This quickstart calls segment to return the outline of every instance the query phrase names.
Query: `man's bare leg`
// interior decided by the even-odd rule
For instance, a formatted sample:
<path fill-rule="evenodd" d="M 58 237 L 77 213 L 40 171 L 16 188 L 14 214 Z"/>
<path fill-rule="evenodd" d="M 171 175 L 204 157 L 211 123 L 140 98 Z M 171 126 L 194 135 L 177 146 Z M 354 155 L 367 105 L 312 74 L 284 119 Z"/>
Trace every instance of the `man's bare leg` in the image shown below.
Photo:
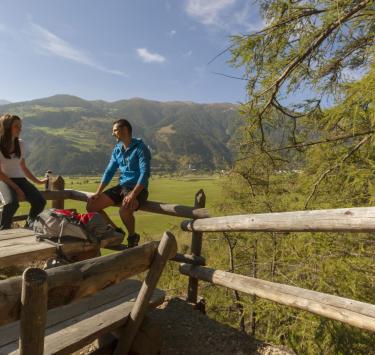
<path fill-rule="evenodd" d="M 88 212 L 97 212 L 101 214 L 106 220 L 108 224 L 112 225 L 114 228 L 118 228 L 117 227 L 109 217 L 105 211 L 104 210 L 105 208 L 116 205 L 115 204 L 111 198 L 110 198 L 105 194 L 101 194 L 97 199 L 93 200 L 89 200 L 87 204 L 86 209 Z"/>
<path fill-rule="evenodd" d="M 120 217 L 126 227 L 128 231 L 128 247 L 132 247 L 137 246 L 139 241 L 140 237 L 136 232 L 135 234 L 135 224 L 134 211 L 138 208 L 139 204 L 137 200 L 134 200 L 134 202 L 132 206 L 123 205 L 121 206 L 119 211 Z"/>
<path fill-rule="evenodd" d="M 133 206 L 131 207 L 127 207 L 129 206 L 122 205 L 119 210 L 119 214 L 122 221 L 126 227 L 128 231 L 128 235 L 130 236 L 134 235 L 135 231 L 135 224 L 134 211 L 138 208 L 139 204 L 137 200 L 135 200 Z"/>

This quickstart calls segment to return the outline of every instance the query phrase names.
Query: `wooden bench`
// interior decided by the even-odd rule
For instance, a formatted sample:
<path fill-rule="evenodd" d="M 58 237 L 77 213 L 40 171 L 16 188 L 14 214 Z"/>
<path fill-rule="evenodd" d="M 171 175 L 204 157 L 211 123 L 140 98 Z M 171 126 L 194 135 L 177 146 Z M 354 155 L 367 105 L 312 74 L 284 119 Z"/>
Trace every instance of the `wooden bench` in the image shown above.
<path fill-rule="evenodd" d="M 172 233 L 166 232 L 160 243 L 152 242 L 128 250 L 43 271 L 39 269 L 27 269 L 22 277 L 16 277 L 0 281 L 0 354 L 18 353 L 25 354 L 67 354 L 80 349 L 101 336 L 116 330 L 121 334 L 114 354 L 127 354 L 148 309 L 160 305 L 164 300 L 165 295 L 163 291 L 156 289 L 156 284 L 168 259 L 174 257 L 177 249 L 176 241 Z M 46 315 L 43 322 L 43 303 L 39 302 L 43 297 L 43 292 L 37 292 L 32 283 L 41 289 L 43 274 L 45 274 L 45 298 L 44 307 Z M 129 278 L 149 269 L 143 282 Z M 39 329 L 43 330 L 38 340 Z M 34 297 L 37 302 L 30 303 Z"/>

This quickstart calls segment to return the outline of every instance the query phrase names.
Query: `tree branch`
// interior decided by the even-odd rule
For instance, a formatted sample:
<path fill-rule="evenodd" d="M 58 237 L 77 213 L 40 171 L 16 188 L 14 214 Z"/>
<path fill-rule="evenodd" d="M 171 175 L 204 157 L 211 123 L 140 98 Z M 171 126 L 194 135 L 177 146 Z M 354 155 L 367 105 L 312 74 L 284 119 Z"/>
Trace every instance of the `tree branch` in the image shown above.
<path fill-rule="evenodd" d="M 356 152 L 357 150 L 371 138 L 371 135 L 367 135 L 369 136 L 364 137 L 352 150 L 347 153 L 341 161 L 328 169 L 321 174 L 318 180 L 314 183 L 313 188 L 305 203 L 304 208 L 305 209 L 307 209 L 309 203 L 316 192 L 318 187 L 325 177 L 330 173 L 337 168 Z"/>
<path fill-rule="evenodd" d="M 286 68 L 276 81 L 268 88 L 256 96 L 262 96 L 269 91 L 274 88 L 276 88 L 276 92 L 280 86 L 292 71 L 310 55 L 331 33 L 349 19 L 355 14 L 359 11 L 363 9 L 371 0 L 362 0 L 358 5 L 353 7 L 351 11 L 340 17 L 326 28 L 320 34 L 305 51 L 301 55 L 296 57 Z M 276 95 L 274 92 L 272 96 Z"/>

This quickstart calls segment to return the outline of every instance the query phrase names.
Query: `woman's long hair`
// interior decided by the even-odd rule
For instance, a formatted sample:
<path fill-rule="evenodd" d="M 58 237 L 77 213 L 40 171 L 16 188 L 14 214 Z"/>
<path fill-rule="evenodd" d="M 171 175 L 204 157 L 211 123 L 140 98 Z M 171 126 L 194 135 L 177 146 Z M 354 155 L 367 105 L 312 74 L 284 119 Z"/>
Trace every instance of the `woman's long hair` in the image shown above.
<path fill-rule="evenodd" d="M 11 158 L 10 154 L 13 153 L 19 158 L 21 157 L 21 151 L 18 136 L 14 140 L 14 150 L 15 151 L 11 152 L 12 146 L 12 125 L 16 120 L 21 121 L 20 117 L 13 115 L 9 114 L 5 114 L 0 117 L 0 150 L 4 157 L 8 159 Z"/>

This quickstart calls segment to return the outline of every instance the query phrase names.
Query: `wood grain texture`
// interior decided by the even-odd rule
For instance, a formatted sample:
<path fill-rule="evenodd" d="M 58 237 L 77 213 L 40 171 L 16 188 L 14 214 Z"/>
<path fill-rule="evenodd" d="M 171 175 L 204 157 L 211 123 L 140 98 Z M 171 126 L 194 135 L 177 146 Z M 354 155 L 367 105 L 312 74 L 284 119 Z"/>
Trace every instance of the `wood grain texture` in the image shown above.
<path fill-rule="evenodd" d="M 119 337 L 117 346 L 113 355 L 123 355 L 128 354 L 134 339 L 137 333 L 146 313 L 148 305 L 165 266 L 169 258 L 174 256 L 177 251 L 177 245 L 176 240 L 173 234 L 169 232 L 165 232 L 161 240 L 152 262 L 150 269 L 143 283 L 129 317 L 126 323 L 121 336 Z"/>
<path fill-rule="evenodd" d="M 160 214 L 180 217 L 185 218 L 208 218 L 209 214 L 207 209 L 187 206 L 175 204 L 171 204 L 153 201 L 146 201 L 140 208 L 140 210 L 148 212 Z M 70 190 L 66 190 L 61 192 L 64 197 L 80 201 L 86 201 L 93 194 L 88 192 L 82 191 Z"/>
<path fill-rule="evenodd" d="M 4 268 L 12 266 L 24 266 L 36 261 L 45 260 L 56 255 L 56 247 L 46 242 L 37 242 L 35 232 L 25 229 L 13 229 L 0 232 L 0 268 Z M 99 245 L 71 238 L 64 239 L 63 242 L 62 250 L 67 256 L 88 251 L 96 250 L 100 248 L 112 245 L 119 245 L 122 241 L 122 237 L 115 235 L 102 240 Z"/>
<path fill-rule="evenodd" d="M 198 231 L 193 231 L 192 233 L 191 250 L 191 254 L 195 257 L 201 257 L 202 242 L 203 233 Z M 198 291 L 198 279 L 191 277 L 189 277 L 188 284 L 187 297 L 187 301 L 191 303 L 197 303 Z M 203 190 L 199 190 L 195 196 L 195 208 L 201 208 L 205 207 L 206 200 L 206 196 Z"/>
<path fill-rule="evenodd" d="M 133 307 L 137 295 L 141 287 L 141 282 L 136 280 L 127 280 L 117 285 L 111 286 L 95 295 L 82 300 L 78 302 L 50 310 L 47 315 L 47 324 L 44 350 L 44 354 L 68 354 L 81 348 L 102 335 L 124 325 Z M 153 308 L 159 305 L 164 301 L 165 293 L 160 290 L 155 290 L 148 305 L 149 308 Z M 0 354 L 18 354 L 17 345 L 16 341 L 7 342 L 0 347 Z M 15 328 L 18 322 L 1 328 L 7 328 L 9 334 L 11 326 Z M 1 336 L 4 332 L 2 329 L 0 332 L 0 339 L 5 338 Z"/>
<path fill-rule="evenodd" d="M 262 280 L 246 276 L 235 274 L 220 270 L 216 270 L 204 267 L 186 264 L 180 265 L 180 273 L 235 290 L 263 298 L 282 304 L 308 311 L 325 317 L 343 322 L 357 327 L 375 332 L 375 305 L 365 303 L 332 295 L 322 293 L 301 288 Z"/>
<path fill-rule="evenodd" d="M 153 258 L 159 242 L 151 242 L 125 251 L 95 258 L 46 270 L 48 277 L 48 309 L 67 304 L 84 297 L 92 295 L 108 286 L 119 282 L 146 270 L 150 267 Z M 12 321 L 19 319 L 20 313 L 21 277 L 13 277 L 0 282 L 0 325 L 6 324 Z"/>
<path fill-rule="evenodd" d="M 319 210 L 288 212 L 239 215 L 216 217 L 182 222 L 181 228 L 186 231 L 209 232 L 232 231 L 274 232 L 375 232 L 375 207 L 364 207 L 362 208 L 350 208 Z"/>
<path fill-rule="evenodd" d="M 47 280 L 47 275 L 45 271 L 37 268 L 29 268 L 24 271 L 22 278 L 21 311 L 20 328 L 19 347 L 21 355 L 27 355 L 32 354 L 39 355 L 43 355 L 44 339 L 47 309 L 47 295 L 48 291 Z"/>

